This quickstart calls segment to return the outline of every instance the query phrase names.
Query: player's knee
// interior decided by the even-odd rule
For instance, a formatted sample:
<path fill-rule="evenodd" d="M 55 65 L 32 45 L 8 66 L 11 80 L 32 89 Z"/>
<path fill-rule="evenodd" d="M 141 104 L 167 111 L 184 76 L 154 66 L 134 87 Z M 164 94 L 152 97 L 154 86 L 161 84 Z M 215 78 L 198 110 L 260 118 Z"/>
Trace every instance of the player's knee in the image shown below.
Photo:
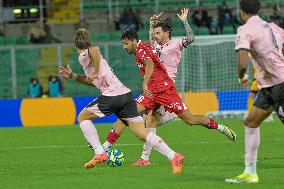
<path fill-rule="evenodd" d="M 156 128 L 157 122 L 157 120 L 153 120 L 152 118 L 152 120 L 147 123 L 149 124 L 146 124 L 146 127 L 149 128 Z"/>
<path fill-rule="evenodd" d="M 86 120 L 86 114 L 84 110 L 82 111 L 81 111 L 77 117 L 78 124 L 79 123 L 80 123 L 85 120 Z"/>
<path fill-rule="evenodd" d="M 83 115 L 81 113 L 77 116 L 77 120 L 79 124 L 80 123 L 85 120 Z"/>
<path fill-rule="evenodd" d="M 246 127 L 255 128 L 259 126 L 259 124 L 248 118 L 247 117 L 244 121 L 244 124 Z"/>

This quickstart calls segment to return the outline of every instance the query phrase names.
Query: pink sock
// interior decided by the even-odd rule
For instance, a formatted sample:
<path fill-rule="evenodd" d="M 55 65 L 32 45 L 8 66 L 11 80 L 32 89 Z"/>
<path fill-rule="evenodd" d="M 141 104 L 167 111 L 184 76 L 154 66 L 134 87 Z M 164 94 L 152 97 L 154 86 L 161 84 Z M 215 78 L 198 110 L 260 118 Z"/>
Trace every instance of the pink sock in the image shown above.
<path fill-rule="evenodd" d="M 155 134 L 151 133 L 149 133 L 146 138 L 146 142 L 154 147 L 154 149 L 163 155 L 167 157 L 168 157 L 169 160 L 172 160 L 174 156 L 175 152 L 171 149 L 169 147 L 160 137 Z"/>
<path fill-rule="evenodd" d="M 84 135 L 84 136 L 91 146 L 95 149 L 95 153 L 97 154 L 101 154 L 105 151 L 104 150 L 100 142 L 98 134 L 96 129 L 91 120 L 85 120 L 80 123 L 80 127 Z"/>
<path fill-rule="evenodd" d="M 255 163 L 257 160 L 257 154 L 260 142 L 260 132 L 259 127 L 257 128 L 250 128 L 246 126 L 245 127 L 245 162 L 246 166 L 248 164 Z"/>
<path fill-rule="evenodd" d="M 141 159 L 145 160 L 149 160 L 152 148 L 153 148 L 153 146 L 149 144 L 146 142 L 145 142 L 143 147 L 143 151 L 141 157 Z M 156 133 L 156 128 L 148 128 L 149 133 L 157 134 Z"/>

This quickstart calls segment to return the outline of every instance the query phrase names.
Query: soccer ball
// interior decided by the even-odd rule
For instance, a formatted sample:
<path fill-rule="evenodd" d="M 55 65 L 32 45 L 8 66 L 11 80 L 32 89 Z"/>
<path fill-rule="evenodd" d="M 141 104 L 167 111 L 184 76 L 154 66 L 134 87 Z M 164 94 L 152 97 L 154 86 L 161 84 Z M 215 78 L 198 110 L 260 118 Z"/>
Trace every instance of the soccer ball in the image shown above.
<path fill-rule="evenodd" d="M 107 164 L 112 167 L 121 166 L 123 163 L 125 159 L 124 156 L 123 152 L 120 150 L 115 149 L 111 149 L 108 153 L 108 157 Z"/>

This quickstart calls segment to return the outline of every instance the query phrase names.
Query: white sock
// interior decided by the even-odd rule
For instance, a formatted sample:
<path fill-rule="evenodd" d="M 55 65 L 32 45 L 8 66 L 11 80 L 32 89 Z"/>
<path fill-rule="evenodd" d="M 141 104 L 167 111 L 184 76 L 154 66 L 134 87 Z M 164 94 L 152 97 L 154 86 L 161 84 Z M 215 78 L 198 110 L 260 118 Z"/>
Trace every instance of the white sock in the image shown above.
<path fill-rule="evenodd" d="M 149 160 L 152 148 L 153 148 L 153 146 L 149 144 L 146 142 L 145 142 L 143 147 L 142 156 L 141 154 L 141 159 L 145 160 Z M 157 134 L 156 133 L 156 128 L 148 128 L 149 133 Z"/>
<path fill-rule="evenodd" d="M 103 144 L 103 148 L 106 150 L 108 149 L 113 145 L 107 141 Z"/>
<path fill-rule="evenodd" d="M 245 171 L 243 172 L 254 175 L 257 174 L 256 171 L 256 162 L 248 164 L 245 165 Z"/>
<path fill-rule="evenodd" d="M 175 113 L 165 112 L 165 113 L 161 118 L 157 125 L 158 126 L 164 125 L 165 124 L 177 118 L 178 117 Z"/>
<path fill-rule="evenodd" d="M 259 127 L 255 128 L 250 128 L 246 126 L 245 127 L 245 163 L 246 167 L 245 168 L 245 172 L 251 174 L 256 174 L 256 168 L 257 154 L 260 142 L 260 131 Z"/>
<path fill-rule="evenodd" d="M 104 150 L 100 142 L 98 134 L 96 129 L 91 120 L 85 120 L 80 123 L 80 127 L 84 135 L 84 136 L 89 143 L 94 149 L 96 154 L 101 154 L 105 151 Z"/>
<path fill-rule="evenodd" d="M 160 153 L 165 156 L 170 160 L 172 160 L 174 156 L 175 152 L 171 149 L 168 146 L 160 137 L 152 133 L 149 133 L 146 138 L 146 142 L 154 147 L 154 149 Z"/>
<path fill-rule="evenodd" d="M 222 131 L 220 132 L 224 132 L 224 125 L 220 124 L 218 124 L 218 126 L 217 130 Z"/>

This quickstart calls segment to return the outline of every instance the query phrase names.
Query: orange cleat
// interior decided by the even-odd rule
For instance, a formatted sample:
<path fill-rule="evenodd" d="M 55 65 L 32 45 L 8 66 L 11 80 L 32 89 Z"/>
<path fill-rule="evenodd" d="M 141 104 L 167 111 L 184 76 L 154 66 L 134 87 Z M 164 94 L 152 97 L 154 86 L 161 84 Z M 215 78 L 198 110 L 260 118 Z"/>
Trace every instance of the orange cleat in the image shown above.
<path fill-rule="evenodd" d="M 185 160 L 184 156 L 178 153 L 175 153 L 174 157 L 171 161 L 171 164 L 173 171 L 174 174 L 181 174 L 182 170 L 183 161 Z"/>
<path fill-rule="evenodd" d="M 132 164 L 132 166 L 146 166 L 150 165 L 150 161 L 149 160 L 139 159 L 138 161 Z"/>
<path fill-rule="evenodd" d="M 105 162 L 108 160 L 108 156 L 106 152 L 103 152 L 103 153 L 99 155 L 95 155 L 93 159 L 86 163 L 85 163 L 84 167 L 87 169 L 90 169 L 94 167 L 98 164 Z"/>

